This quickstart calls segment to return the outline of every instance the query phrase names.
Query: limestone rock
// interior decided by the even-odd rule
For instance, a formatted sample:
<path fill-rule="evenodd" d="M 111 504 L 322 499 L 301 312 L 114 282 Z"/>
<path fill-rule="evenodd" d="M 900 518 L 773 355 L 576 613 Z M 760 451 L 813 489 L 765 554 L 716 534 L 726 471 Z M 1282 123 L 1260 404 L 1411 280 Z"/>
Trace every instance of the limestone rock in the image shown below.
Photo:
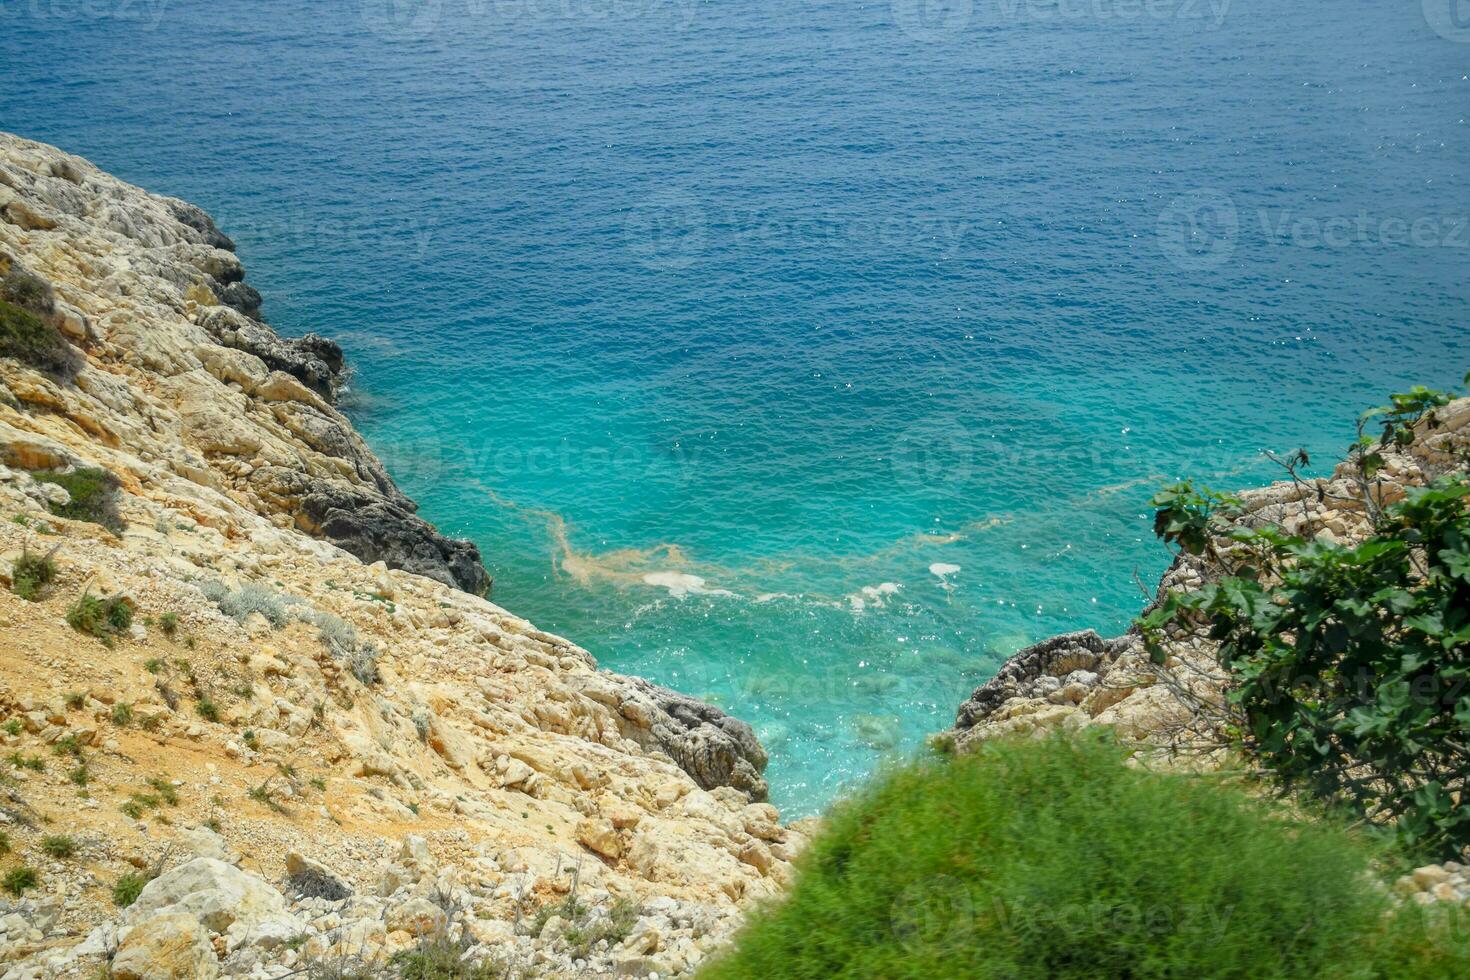
<path fill-rule="evenodd" d="M 421 897 L 414 897 L 388 907 L 385 923 L 389 931 L 403 931 L 415 936 L 433 935 L 442 931 L 447 923 L 447 916 L 443 909 L 428 899 Z"/>
<path fill-rule="evenodd" d="M 149 882 L 125 913 L 125 921 L 137 922 L 154 914 L 166 912 L 189 913 L 212 932 L 224 933 L 239 924 L 244 930 L 264 919 L 286 914 L 284 898 L 262 878 L 216 859 L 200 857 L 173 868 Z"/>
<path fill-rule="evenodd" d="M 624 848 L 622 839 L 610 821 L 603 819 L 589 819 L 581 820 L 577 825 L 576 830 L 577 840 L 596 853 L 614 860 L 621 857 Z"/>
<path fill-rule="evenodd" d="M 220 974 L 218 960 L 205 928 L 195 916 L 184 912 L 165 912 L 146 918 L 132 929 L 120 945 L 111 965 L 110 976 L 118 980 L 212 980 Z"/>

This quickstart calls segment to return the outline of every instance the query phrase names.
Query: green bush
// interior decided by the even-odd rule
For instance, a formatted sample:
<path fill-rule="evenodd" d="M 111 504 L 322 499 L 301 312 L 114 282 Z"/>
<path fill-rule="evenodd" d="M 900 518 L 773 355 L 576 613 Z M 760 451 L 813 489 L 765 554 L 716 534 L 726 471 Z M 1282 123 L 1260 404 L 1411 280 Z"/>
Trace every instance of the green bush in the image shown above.
<path fill-rule="evenodd" d="M 703 980 L 871 978 L 992 978 L 1049 980 L 1115 978 L 1401 978 L 1470 975 L 1470 947 L 1424 924 L 1417 907 L 1395 912 L 1388 892 L 1367 879 L 1376 849 L 1332 824 L 1290 818 L 1215 778 L 1154 773 L 1124 764 L 1125 752 L 1092 734 L 1082 738 L 987 743 L 963 757 L 931 759 L 893 772 L 833 811 L 825 829 L 801 859 L 789 898 L 756 912 L 727 955 L 705 967 Z"/>
<path fill-rule="evenodd" d="M 32 312 L 4 299 L 0 299 L 0 357 L 10 357 L 43 371 L 69 379 L 76 374 L 78 355 L 56 328 Z"/>
<path fill-rule="evenodd" d="M 74 856 L 76 852 L 76 841 L 68 835 L 48 835 L 42 839 L 42 850 L 51 857 L 62 859 Z"/>
<path fill-rule="evenodd" d="M 20 866 L 10 869 L 0 880 L 0 885 L 4 890 L 17 897 L 27 890 L 36 886 L 39 879 L 35 870 L 27 866 Z"/>
<path fill-rule="evenodd" d="M 112 888 L 112 898 L 116 907 L 125 908 L 133 904 L 151 877 L 137 872 L 127 872 L 119 877 Z"/>
<path fill-rule="evenodd" d="M 1462 474 L 1445 476 L 1388 507 L 1379 506 L 1374 488 L 1386 447 L 1411 445 L 1418 431 L 1436 426 L 1435 411 L 1449 396 L 1419 387 L 1362 416 L 1360 438 L 1348 456 L 1373 531 L 1353 547 L 1317 535 L 1313 526 L 1297 537 L 1269 527 L 1245 529 L 1227 520 L 1239 502 L 1184 483 L 1156 495 L 1156 533 L 1189 553 L 1205 555 L 1224 574 L 1194 592 L 1173 594 L 1139 622 L 1157 663 L 1168 655 L 1162 636 L 1165 629 L 1206 635 L 1219 645 L 1219 657 L 1232 679 L 1231 703 L 1239 712 L 1230 734 L 1290 783 L 1394 831 L 1405 844 L 1448 860 L 1470 846 L 1470 697 L 1470 487 Z M 1361 428 L 1371 422 L 1383 425 L 1381 436 L 1363 436 Z M 1308 460 L 1299 452 L 1286 465 L 1293 471 Z"/>
<path fill-rule="evenodd" d="M 36 471 L 31 474 L 38 481 L 54 484 L 66 490 L 71 499 L 64 505 L 49 505 L 50 512 L 59 517 L 98 524 L 119 535 L 126 527 L 117 508 L 119 481 L 111 472 L 101 468 L 87 467 L 66 472 L 52 471 Z"/>
<path fill-rule="evenodd" d="M 121 597 L 101 598 L 85 593 L 67 610 L 66 621 L 74 630 L 93 636 L 109 646 L 114 636 L 128 629 L 132 623 L 132 607 Z"/>
<path fill-rule="evenodd" d="M 23 547 L 21 556 L 15 561 L 11 575 L 11 592 L 28 601 L 37 601 L 44 587 L 55 580 L 57 572 L 54 556 L 58 549 L 54 548 L 44 556 L 31 553 L 27 547 Z"/>

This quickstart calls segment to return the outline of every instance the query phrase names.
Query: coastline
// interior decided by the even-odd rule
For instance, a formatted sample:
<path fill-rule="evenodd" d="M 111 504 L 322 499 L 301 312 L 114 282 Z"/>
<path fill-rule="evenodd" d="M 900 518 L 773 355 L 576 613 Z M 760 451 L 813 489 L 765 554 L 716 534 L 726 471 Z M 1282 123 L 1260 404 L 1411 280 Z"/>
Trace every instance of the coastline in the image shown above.
<path fill-rule="evenodd" d="M 737 924 L 744 902 L 777 893 L 806 837 L 765 802 L 765 753 L 748 725 L 686 695 L 598 668 L 590 654 L 481 598 L 488 579 L 474 545 L 445 538 L 423 521 L 333 402 L 346 363 L 338 346 L 317 336 L 283 340 L 259 317 L 262 303 L 213 220 L 194 206 L 137 189 L 56 148 L 0 133 L 0 272 L 6 316 L 49 339 L 58 361 L 0 360 L 0 584 L 0 712 L 5 753 L 38 758 L 60 743 L 78 761 L 27 775 L 6 812 L 15 859 L 35 862 L 42 892 L 11 903 L 0 948 L 48 975 L 91 975 L 97 958 L 152 941 L 146 922 L 176 916 L 183 881 L 209 892 L 258 891 L 258 907 L 230 922 L 201 920 L 188 944 L 195 976 L 290 968 L 364 944 L 386 957 L 419 934 L 410 914 L 433 894 L 450 894 L 472 940 L 554 976 L 580 960 L 678 975 Z M 357 896 L 354 913 L 323 927 L 321 896 L 300 886 L 305 866 Z M 618 942 L 580 950 L 546 922 L 555 906 L 568 930 L 620 923 Z M 133 868 L 155 874 L 134 906 L 118 915 L 106 893 Z M 19 588 L 26 562 L 43 549 L 56 568 L 41 589 Z M 73 613 L 89 597 L 119 611 L 86 636 Z M 48 825 L 78 841 L 74 859 L 52 859 L 40 847 Z M 85 512 L 85 479 L 113 516 Z M 289 949 L 278 938 L 288 928 L 304 940 Z"/>

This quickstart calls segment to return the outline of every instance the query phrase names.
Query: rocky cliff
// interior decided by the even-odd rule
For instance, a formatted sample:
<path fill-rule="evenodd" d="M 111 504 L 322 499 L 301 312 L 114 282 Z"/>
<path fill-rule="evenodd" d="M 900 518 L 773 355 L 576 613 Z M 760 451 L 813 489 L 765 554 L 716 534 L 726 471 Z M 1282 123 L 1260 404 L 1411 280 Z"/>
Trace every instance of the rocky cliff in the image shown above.
<path fill-rule="evenodd" d="M 695 699 L 599 669 L 585 649 L 539 630 L 482 597 L 490 581 L 475 545 L 443 537 L 421 518 L 334 403 L 345 372 L 342 350 L 323 337 L 281 338 L 268 325 L 229 240 L 199 208 L 128 185 L 53 147 L 0 133 L 0 585 L 0 865 L 10 892 L 0 898 L 0 976 L 93 976 L 107 962 L 116 977 L 327 974 L 352 962 L 377 966 L 437 935 L 460 955 L 531 975 L 681 974 L 737 922 L 740 903 L 776 892 L 804 838 L 765 803 L 764 753 L 748 726 Z"/>

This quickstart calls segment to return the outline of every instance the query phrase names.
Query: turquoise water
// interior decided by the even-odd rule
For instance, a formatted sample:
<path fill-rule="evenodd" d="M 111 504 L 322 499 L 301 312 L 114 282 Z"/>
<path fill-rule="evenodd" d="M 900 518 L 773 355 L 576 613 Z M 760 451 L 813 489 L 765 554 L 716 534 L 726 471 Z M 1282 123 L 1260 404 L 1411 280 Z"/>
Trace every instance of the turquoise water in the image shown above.
<path fill-rule="evenodd" d="M 748 3 L 436 0 L 415 3 L 206 5 L 0 0 L 0 127 L 64 146 L 139 184 L 201 203 L 234 238 L 277 328 L 337 336 L 357 364 L 349 410 L 429 519 L 481 543 L 500 604 L 590 648 L 604 664 L 712 698 L 755 725 L 771 751 L 772 797 L 792 815 L 816 810 L 889 753 L 911 751 L 1014 648 L 1063 629 L 1121 629 L 1168 558 L 1151 538 L 1145 501 L 1158 481 L 1192 474 L 1231 488 L 1272 478 L 1260 450 L 1305 447 L 1322 459 L 1347 440 L 1356 410 L 1411 382 L 1452 384 L 1464 373 L 1470 248 L 1470 28 L 1427 4 L 1014 2 Z"/>

